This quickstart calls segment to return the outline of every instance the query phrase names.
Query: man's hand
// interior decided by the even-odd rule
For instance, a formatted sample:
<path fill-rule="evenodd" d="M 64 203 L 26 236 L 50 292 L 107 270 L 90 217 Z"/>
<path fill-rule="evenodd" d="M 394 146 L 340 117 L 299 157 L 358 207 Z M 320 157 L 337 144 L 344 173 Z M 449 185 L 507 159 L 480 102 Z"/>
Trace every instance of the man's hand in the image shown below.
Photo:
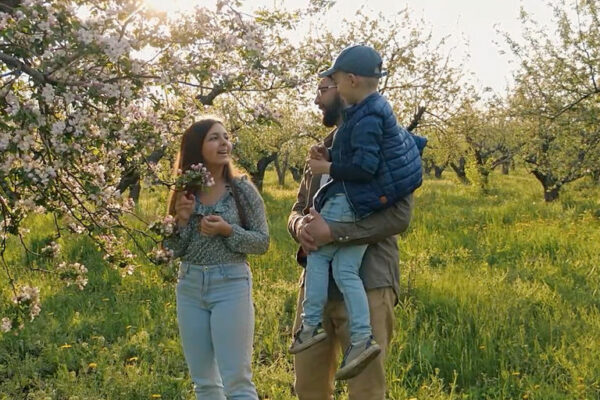
<path fill-rule="evenodd" d="M 311 207 L 309 214 L 304 217 L 299 223 L 300 223 L 298 238 L 302 246 L 307 253 L 315 250 L 319 247 L 332 242 L 333 240 L 329 226 L 322 216 Z"/>
<path fill-rule="evenodd" d="M 301 246 L 306 254 L 318 249 L 312 237 L 306 228 L 310 222 L 313 218 L 312 214 L 307 214 L 300 219 L 297 223 L 296 232 L 296 236 Z"/>
<path fill-rule="evenodd" d="M 330 170 L 331 162 L 321 159 L 310 159 L 308 162 L 309 166 L 309 170 L 314 174 L 329 174 Z"/>

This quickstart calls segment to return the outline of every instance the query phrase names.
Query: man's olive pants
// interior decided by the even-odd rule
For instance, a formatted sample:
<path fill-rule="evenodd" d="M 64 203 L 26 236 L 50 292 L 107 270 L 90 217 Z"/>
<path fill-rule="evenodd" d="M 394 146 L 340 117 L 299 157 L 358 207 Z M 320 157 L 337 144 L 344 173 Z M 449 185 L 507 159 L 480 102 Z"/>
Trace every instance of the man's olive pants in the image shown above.
<path fill-rule="evenodd" d="M 338 356 L 350 343 L 347 312 L 343 301 L 337 301 L 329 300 L 326 305 L 324 311 L 323 326 L 328 335 L 326 339 L 295 355 L 294 359 L 295 373 L 295 390 L 300 400 L 333 400 L 334 382 L 334 375 L 339 366 Z M 382 351 L 378 357 L 373 361 L 358 375 L 348 381 L 349 400 L 385 400 L 385 394 L 386 390 L 384 360 L 392 337 L 394 322 L 394 305 L 396 301 L 396 295 L 391 287 L 367 290 L 367 296 L 369 305 L 371 326 L 376 341 L 381 347 Z M 299 292 L 294 330 L 295 333 L 301 323 L 302 304 L 305 290 L 301 288 Z"/>

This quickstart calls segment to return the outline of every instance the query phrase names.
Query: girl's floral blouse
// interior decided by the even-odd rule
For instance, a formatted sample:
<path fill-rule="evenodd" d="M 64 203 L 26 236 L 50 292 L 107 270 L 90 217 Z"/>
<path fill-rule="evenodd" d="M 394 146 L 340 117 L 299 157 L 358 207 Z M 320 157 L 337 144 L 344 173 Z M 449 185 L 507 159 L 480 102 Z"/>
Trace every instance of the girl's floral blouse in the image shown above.
<path fill-rule="evenodd" d="M 267 251 L 269 244 L 269 235 L 265 212 L 264 203 L 256 188 L 244 176 L 240 178 L 235 178 L 232 184 L 236 187 L 240 205 L 243 209 L 246 217 L 246 226 L 242 227 L 240 218 L 232 192 L 231 187 L 227 187 L 225 194 L 214 205 L 208 206 L 197 201 L 194 213 L 186 226 L 178 230 L 170 237 L 164 240 L 164 246 L 172 250 L 175 257 L 180 257 L 182 262 L 200 265 L 209 265 L 246 262 L 247 254 L 261 254 Z M 228 237 L 218 236 L 205 236 L 200 233 L 198 227 L 201 216 L 210 214 L 219 215 L 233 227 L 232 234 Z"/>

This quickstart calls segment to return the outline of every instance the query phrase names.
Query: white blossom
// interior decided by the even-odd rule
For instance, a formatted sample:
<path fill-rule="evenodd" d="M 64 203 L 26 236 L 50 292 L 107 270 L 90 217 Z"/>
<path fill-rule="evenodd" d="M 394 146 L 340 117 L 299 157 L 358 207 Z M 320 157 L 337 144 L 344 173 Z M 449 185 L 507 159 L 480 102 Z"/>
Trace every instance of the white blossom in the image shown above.
<path fill-rule="evenodd" d="M 64 132 L 66 128 L 66 125 L 64 121 L 58 121 L 52 124 L 51 133 L 54 135 L 62 135 Z"/>
<path fill-rule="evenodd" d="M 3 318 L 2 318 L 0 326 L 0 331 L 5 333 L 10 331 L 12 328 L 12 322 L 9 318 L 5 317 Z"/>
<path fill-rule="evenodd" d="M 42 96 L 47 103 L 52 103 L 54 99 L 55 95 L 54 89 L 52 85 L 48 84 L 46 84 L 43 89 L 42 92 Z"/>

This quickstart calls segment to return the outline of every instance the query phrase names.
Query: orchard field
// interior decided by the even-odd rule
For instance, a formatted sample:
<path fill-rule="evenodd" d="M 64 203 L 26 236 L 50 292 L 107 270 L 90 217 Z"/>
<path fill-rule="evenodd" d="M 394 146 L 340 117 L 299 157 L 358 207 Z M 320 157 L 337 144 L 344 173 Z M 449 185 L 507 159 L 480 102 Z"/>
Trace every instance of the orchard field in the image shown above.
<path fill-rule="evenodd" d="M 596 399 L 600 397 L 600 294 L 600 189 L 583 179 L 563 192 L 559 201 L 545 203 L 541 198 L 538 183 L 527 173 L 512 173 L 508 176 L 493 173 L 487 193 L 452 179 L 428 179 L 417 193 L 415 215 L 409 230 L 400 240 L 402 297 L 396 308 L 395 335 L 387 362 L 388 398 L 393 400 L 416 399 Z M 71 235 L 60 238 L 65 261 L 85 263 L 89 270 L 87 287 L 82 291 L 73 286 L 66 288 L 55 277 L 29 271 L 26 265 L 41 267 L 45 261 L 28 255 L 18 245 L 5 255 L 8 263 L 20 270 L 21 281 L 41 287 L 42 313 L 17 334 L 0 335 L 0 400 L 76 400 L 193 399 L 192 389 L 179 342 L 175 314 L 174 271 L 148 263 L 122 279 L 119 271 L 107 267 L 96 247 L 86 236 Z M 261 399 L 294 399 L 292 357 L 287 353 L 296 298 L 299 272 L 293 257 L 296 245 L 286 232 L 286 220 L 295 196 L 295 183 L 289 178 L 287 186 L 278 187 L 274 171 L 266 175 L 264 194 L 271 232 L 271 245 L 267 254 L 251 259 L 256 315 L 254 362 L 255 379 Z M 145 216 L 162 214 L 165 207 L 161 192 L 143 192 L 138 211 Z M 31 247 L 52 228 L 52 219 L 33 215 L 26 220 Z M 339 383 L 337 399 L 346 399 L 345 385 Z M 2 279 L 1 290 L 8 293 L 8 284 Z"/>
<path fill-rule="evenodd" d="M 487 45 L 470 47 L 464 30 L 447 33 L 428 17 L 451 11 L 472 12 L 471 0 L 456 0 L 448 7 L 417 13 L 406 2 L 370 1 L 379 11 L 334 0 L 263 1 L 223 0 L 0 0 L 0 400 L 81 400 L 192 399 L 192 387 L 181 350 L 175 316 L 175 269 L 157 265 L 170 255 L 156 246 L 172 231 L 172 218 L 165 216 L 165 194 L 177 184 L 172 168 L 186 128 L 210 114 L 222 119 L 232 141 L 232 159 L 263 192 L 272 239 L 268 254 L 251 258 L 257 319 L 254 358 L 255 381 L 262 399 L 294 399 L 292 357 L 287 353 L 300 271 L 294 260 L 296 246 L 286 231 L 286 221 L 309 148 L 327 135 L 317 94 L 320 72 L 327 70 L 341 50 L 358 42 L 370 45 L 382 56 L 385 75 L 377 88 L 389 101 L 401 126 L 429 140 L 422 159 L 426 180 L 417 193 L 413 224 L 399 240 L 402 291 L 396 313 L 395 335 L 387 362 L 389 400 L 478 399 L 600 400 L 600 0 L 485 1 L 486 16 L 456 25 L 458 29 L 478 27 L 476 41 Z M 479 71 L 471 61 L 483 58 L 494 64 Z M 485 84 L 486 74 L 506 83 L 501 87 Z M 345 385 L 338 385 L 336 399 L 347 399 Z M 503 73 L 493 54 L 511 66 Z M 187 11 L 175 10 L 176 4 L 190 6 Z"/>

